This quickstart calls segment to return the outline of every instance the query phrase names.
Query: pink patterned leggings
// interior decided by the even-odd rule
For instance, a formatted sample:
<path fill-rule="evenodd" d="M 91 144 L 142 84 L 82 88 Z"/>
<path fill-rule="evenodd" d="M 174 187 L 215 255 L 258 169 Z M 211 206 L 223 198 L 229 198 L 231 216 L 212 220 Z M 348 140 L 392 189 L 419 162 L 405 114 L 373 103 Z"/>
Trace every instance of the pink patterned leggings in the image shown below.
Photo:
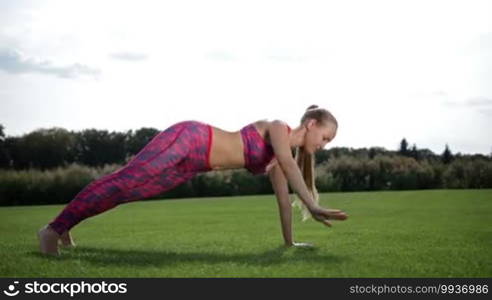
<path fill-rule="evenodd" d="M 49 225 L 59 234 L 69 230 L 83 220 L 106 211 L 120 204 L 142 199 L 157 195 L 174 188 L 190 179 L 200 172 L 210 171 L 209 158 L 212 136 L 212 129 L 210 125 L 195 121 L 185 121 L 174 125 L 163 131 L 156 136 L 124 167 L 108 175 L 102 177 L 92 182 L 81 191 L 74 198 Z"/>

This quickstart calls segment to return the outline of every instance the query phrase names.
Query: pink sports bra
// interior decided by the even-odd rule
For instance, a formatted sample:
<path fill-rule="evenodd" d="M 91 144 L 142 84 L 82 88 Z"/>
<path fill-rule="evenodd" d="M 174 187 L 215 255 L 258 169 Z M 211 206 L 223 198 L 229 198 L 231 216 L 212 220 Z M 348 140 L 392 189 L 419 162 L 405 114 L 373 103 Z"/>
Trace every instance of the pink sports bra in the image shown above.
<path fill-rule="evenodd" d="M 274 153 L 273 148 L 260 134 L 256 128 L 254 124 L 249 124 L 241 129 L 240 131 L 244 146 L 244 150 L 245 168 L 253 174 L 261 174 L 265 173 L 267 165 L 269 164 L 274 157 Z M 288 131 L 290 134 L 291 129 L 287 124 Z"/>

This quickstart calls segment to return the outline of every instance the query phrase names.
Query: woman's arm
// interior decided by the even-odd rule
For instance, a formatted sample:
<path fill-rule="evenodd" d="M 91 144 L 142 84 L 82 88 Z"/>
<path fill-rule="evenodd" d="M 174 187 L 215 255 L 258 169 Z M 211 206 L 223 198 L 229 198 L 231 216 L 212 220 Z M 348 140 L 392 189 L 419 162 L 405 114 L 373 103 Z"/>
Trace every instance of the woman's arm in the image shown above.
<path fill-rule="evenodd" d="M 288 133 L 285 124 L 280 121 L 272 121 L 268 128 L 273 149 L 279 165 L 289 184 L 293 190 L 299 197 L 301 199 L 308 209 L 315 208 L 316 206 L 311 194 L 308 190 L 301 173 L 292 155 L 289 143 Z"/>
<path fill-rule="evenodd" d="M 275 193 L 279 210 L 281 225 L 282 232 L 284 240 L 286 246 L 293 246 L 292 227 L 292 213 L 291 204 L 289 200 L 289 192 L 288 188 L 287 181 L 282 171 L 276 163 L 269 172 L 269 177 L 272 184 L 273 189 Z"/>
<path fill-rule="evenodd" d="M 331 227 L 331 223 L 327 220 L 332 219 L 345 220 L 348 216 L 340 210 L 326 209 L 316 204 L 305 183 L 299 168 L 296 163 L 292 155 L 290 147 L 288 134 L 284 123 L 280 121 L 272 121 L 268 128 L 272 146 L 279 166 L 293 191 L 298 195 L 301 200 L 311 213 L 314 219 Z"/>

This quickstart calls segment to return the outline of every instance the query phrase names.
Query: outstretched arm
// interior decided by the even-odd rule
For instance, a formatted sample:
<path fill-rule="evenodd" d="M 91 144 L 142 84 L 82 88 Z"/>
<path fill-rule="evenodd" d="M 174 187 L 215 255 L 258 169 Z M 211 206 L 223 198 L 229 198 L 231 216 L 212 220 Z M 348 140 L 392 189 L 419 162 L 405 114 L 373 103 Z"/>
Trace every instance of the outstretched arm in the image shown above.
<path fill-rule="evenodd" d="M 314 208 L 316 205 L 310 194 L 304 181 L 301 173 L 292 155 L 289 143 L 288 134 L 284 123 L 280 121 L 272 121 L 269 127 L 269 132 L 273 149 L 278 163 L 290 186 L 303 202 L 308 209 Z"/>
<path fill-rule="evenodd" d="M 288 134 L 284 123 L 280 121 L 273 121 L 268 128 L 272 145 L 278 164 L 284 175 L 289 185 L 298 196 L 311 213 L 314 219 L 328 226 L 331 226 L 330 219 L 346 220 L 347 215 L 340 210 L 326 209 L 316 204 L 303 179 L 300 170 L 292 156 L 289 141 Z"/>

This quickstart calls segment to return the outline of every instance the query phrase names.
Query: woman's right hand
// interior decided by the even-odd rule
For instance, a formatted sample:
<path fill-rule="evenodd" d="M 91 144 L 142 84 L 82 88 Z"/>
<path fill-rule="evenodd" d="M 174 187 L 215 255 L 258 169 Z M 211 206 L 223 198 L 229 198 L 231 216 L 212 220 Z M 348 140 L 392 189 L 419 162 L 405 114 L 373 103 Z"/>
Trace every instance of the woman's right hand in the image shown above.
<path fill-rule="evenodd" d="M 332 225 L 330 221 L 331 220 L 346 220 L 349 216 L 344 212 L 340 210 L 336 209 L 327 209 L 320 206 L 315 206 L 309 209 L 309 210 L 312 216 L 315 220 L 324 224 L 327 226 L 331 227 Z"/>

